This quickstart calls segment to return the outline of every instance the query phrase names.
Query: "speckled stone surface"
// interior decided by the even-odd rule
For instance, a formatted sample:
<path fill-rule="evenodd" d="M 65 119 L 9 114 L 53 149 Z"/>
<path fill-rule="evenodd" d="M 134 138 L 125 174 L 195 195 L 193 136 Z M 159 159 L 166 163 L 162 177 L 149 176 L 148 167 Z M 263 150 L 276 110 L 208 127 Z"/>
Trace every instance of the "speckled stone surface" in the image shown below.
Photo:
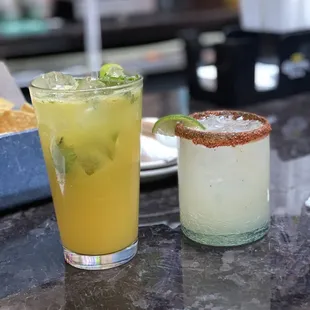
<path fill-rule="evenodd" d="M 0 223 L 0 310 L 82 309 L 87 310 L 106 309 L 156 309 L 267 310 L 310 310 L 310 208 L 305 207 L 305 201 L 310 197 L 310 111 L 309 107 L 310 95 L 300 95 L 286 100 L 276 101 L 248 109 L 263 114 L 274 124 L 271 139 L 271 193 L 272 225 L 267 237 L 252 245 L 234 248 L 213 248 L 196 245 L 183 237 L 178 226 L 178 194 L 176 177 L 160 182 L 143 185 L 141 189 L 139 250 L 136 258 L 126 265 L 112 270 L 97 272 L 81 271 L 65 264 L 63 260 L 57 225 L 51 203 L 2 216 Z M 204 110 L 206 106 L 194 102 L 189 109 L 194 110 Z"/>

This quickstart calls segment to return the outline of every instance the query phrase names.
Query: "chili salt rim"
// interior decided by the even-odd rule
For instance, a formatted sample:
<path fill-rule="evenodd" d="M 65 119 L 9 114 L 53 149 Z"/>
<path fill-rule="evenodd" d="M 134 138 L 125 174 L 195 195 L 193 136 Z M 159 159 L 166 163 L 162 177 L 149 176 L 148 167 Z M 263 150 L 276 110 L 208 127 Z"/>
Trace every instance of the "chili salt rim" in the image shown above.
<path fill-rule="evenodd" d="M 237 119 L 238 117 L 242 117 L 246 120 L 258 120 L 263 124 L 259 128 L 249 131 L 244 132 L 226 133 L 212 132 L 197 130 L 186 127 L 181 123 L 177 124 L 175 131 L 176 136 L 189 140 L 190 140 L 195 144 L 203 145 L 209 148 L 213 148 L 221 146 L 234 146 L 246 144 L 253 141 L 261 139 L 269 135 L 272 129 L 267 119 L 261 116 L 251 113 L 239 111 L 225 110 L 220 111 L 211 111 L 199 112 L 189 115 L 198 120 L 205 118 L 211 115 L 220 116 L 233 116 L 233 119 Z"/>

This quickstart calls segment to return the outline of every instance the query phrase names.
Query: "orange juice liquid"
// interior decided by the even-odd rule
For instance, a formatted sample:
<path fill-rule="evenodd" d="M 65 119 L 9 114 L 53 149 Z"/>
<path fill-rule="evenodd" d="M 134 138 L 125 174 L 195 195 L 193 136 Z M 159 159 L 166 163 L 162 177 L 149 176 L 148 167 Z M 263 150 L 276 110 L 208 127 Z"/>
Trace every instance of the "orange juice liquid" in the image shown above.
<path fill-rule="evenodd" d="M 35 107 L 38 120 L 40 137 L 47 168 L 57 219 L 63 246 L 69 250 L 78 254 L 91 255 L 101 255 L 117 252 L 129 246 L 137 240 L 138 227 L 139 183 L 140 161 L 140 135 L 141 125 L 142 91 L 140 87 L 130 92 L 100 96 L 92 98 L 79 97 L 61 100 L 43 100 L 33 95 L 32 100 Z"/>

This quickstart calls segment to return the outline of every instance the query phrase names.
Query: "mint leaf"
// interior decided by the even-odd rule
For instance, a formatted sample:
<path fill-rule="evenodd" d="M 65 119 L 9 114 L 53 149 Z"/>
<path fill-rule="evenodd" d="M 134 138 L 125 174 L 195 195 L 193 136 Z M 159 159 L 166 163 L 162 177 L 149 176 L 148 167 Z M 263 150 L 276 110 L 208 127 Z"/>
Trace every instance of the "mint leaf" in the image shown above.
<path fill-rule="evenodd" d="M 125 76 L 114 77 L 112 76 L 105 75 L 101 77 L 100 76 L 100 80 L 106 84 L 108 86 L 116 86 L 125 84 Z"/>
<path fill-rule="evenodd" d="M 74 147 L 68 143 L 62 135 L 60 138 L 54 138 L 52 141 L 50 150 L 55 169 L 61 174 L 66 174 L 70 172 L 76 161 L 88 176 L 90 176 L 103 167 L 106 163 L 114 160 L 116 152 L 116 147 L 119 135 L 120 133 L 116 132 L 112 133 L 106 141 L 102 143 L 87 143 Z"/>
<path fill-rule="evenodd" d="M 127 84 L 138 80 L 140 77 L 139 75 L 129 76 L 124 75 L 118 76 L 114 76 L 106 74 L 105 75 L 101 75 L 100 78 L 101 82 L 105 83 L 108 86 L 115 86 Z"/>
<path fill-rule="evenodd" d="M 128 76 L 126 77 L 127 81 L 132 81 L 130 82 L 135 81 L 136 81 L 140 78 L 139 74 L 137 74 L 133 76 Z"/>
<path fill-rule="evenodd" d="M 62 174 L 66 174 L 69 173 L 77 157 L 72 146 L 66 144 L 64 137 L 60 137 L 52 141 L 51 146 L 51 154 L 53 161 L 55 167 L 58 172 Z"/>
<path fill-rule="evenodd" d="M 125 92 L 124 95 L 129 101 L 131 104 L 135 103 L 135 99 L 136 99 L 134 94 L 132 92 L 128 91 L 129 92 Z"/>

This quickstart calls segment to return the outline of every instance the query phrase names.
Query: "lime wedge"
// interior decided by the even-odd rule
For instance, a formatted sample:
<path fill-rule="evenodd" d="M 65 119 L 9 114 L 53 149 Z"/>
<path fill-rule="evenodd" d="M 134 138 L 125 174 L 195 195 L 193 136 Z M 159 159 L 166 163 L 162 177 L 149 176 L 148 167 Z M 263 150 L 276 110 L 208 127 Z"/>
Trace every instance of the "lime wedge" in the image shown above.
<path fill-rule="evenodd" d="M 178 123 L 182 123 L 185 127 L 196 129 L 205 130 L 206 128 L 197 120 L 191 117 L 179 114 L 174 114 L 176 115 L 170 115 L 160 118 L 154 125 L 152 130 L 153 134 L 161 134 L 167 136 L 175 136 L 175 128 Z"/>
<path fill-rule="evenodd" d="M 124 76 L 124 70 L 120 65 L 111 63 L 109 63 L 103 65 L 100 70 L 100 78 L 102 78 L 106 76 L 108 76 L 116 78 L 123 76 Z"/>
<path fill-rule="evenodd" d="M 119 64 L 109 63 L 104 65 L 100 68 L 100 73 L 99 77 L 101 82 L 105 83 L 106 86 L 116 86 L 125 84 L 137 81 L 138 80 L 142 78 L 139 74 L 133 75 L 129 75 L 125 74 L 124 70 Z"/>

